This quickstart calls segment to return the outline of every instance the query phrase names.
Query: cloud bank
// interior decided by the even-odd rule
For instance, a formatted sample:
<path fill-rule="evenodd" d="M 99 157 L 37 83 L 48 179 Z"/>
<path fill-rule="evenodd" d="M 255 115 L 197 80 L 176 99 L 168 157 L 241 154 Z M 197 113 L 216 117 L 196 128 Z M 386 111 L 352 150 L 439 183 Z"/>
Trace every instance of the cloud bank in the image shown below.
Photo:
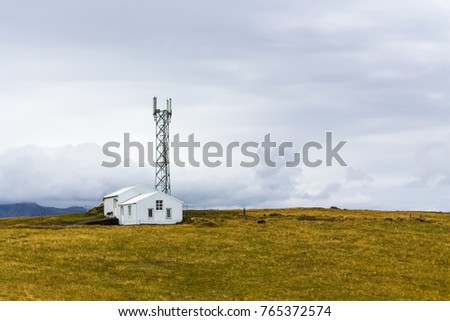
<path fill-rule="evenodd" d="M 349 141 L 344 149 L 347 168 L 222 168 L 172 168 L 173 193 L 192 207 L 260 206 L 335 206 L 347 207 L 450 210 L 447 198 L 450 180 L 450 169 L 446 160 L 450 157 L 449 93 L 450 79 L 450 6 L 447 1 L 297 1 L 227 1 L 222 3 L 200 0 L 182 2 L 178 1 L 30 1 L 3 2 L 0 14 L 0 145 L 0 202 L 35 201 L 48 205 L 92 205 L 99 202 L 104 193 L 129 184 L 153 182 L 153 168 L 103 169 L 101 147 L 107 141 L 120 141 L 126 131 L 142 143 L 153 139 L 154 127 L 151 111 L 151 97 L 172 97 L 174 113 L 171 131 L 186 136 L 193 132 L 202 141 L 258 141 L 269 131 L 277 141 L 292 141 L 298 146 L 308 141 L 323 139 L 325 131 L 332 131 L 337 139 Z"/>

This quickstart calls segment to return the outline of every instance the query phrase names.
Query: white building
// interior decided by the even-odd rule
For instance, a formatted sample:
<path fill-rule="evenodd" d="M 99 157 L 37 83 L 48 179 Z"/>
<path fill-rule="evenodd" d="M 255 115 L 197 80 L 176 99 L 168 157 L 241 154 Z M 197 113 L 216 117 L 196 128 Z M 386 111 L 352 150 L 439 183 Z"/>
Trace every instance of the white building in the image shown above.
<path fill-rule="evenodd" d="M 137 185 L 125 188 L 104 196 L 104 213 L 106 217 L 117 217 L 120 225 L 149 224 L 174 224 L 182 221 L 182 204 L 183 202 L 171 196 L 155 190 L 145 185 Z"/>

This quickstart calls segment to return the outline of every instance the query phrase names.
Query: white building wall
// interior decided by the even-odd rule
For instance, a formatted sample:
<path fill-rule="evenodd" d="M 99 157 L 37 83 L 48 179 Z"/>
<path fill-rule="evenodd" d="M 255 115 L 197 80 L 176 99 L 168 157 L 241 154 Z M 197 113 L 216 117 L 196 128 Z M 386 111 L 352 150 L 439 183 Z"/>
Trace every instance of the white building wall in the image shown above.
<path fill-rule="evenodd" d="M 182 221 L 182 202 L 172 197 L 160 192 L 143 198 L 139 196 L 124 202 L 123 204 L 120 204 L 118 212 L 119 224 L 125 225 L 144 224 L 175 224 Z M 157 210 L 156 203 L 159 200 L 163 200 L 162 209 Z M 152 209 L 152 217 L 149 217 L 149 209 Z M 167 212 L 170 208 L 171 217 L 168 217 Z M 131 215 L 129 215 L 129 207 L 131 210 Z"/>
<path fill-rule="evenodd" d="M 133 204 L 129 205 L 122 205 L 118 207 L 118 214 L 119 224 L 124 225 L 131 225 L 138 224 L 137 219 L 136 204 Z M 129 209 L 131 209 L 131 216 L 129 210 Z M 123 207 L 123 211 L 122 213 L 122 209 Z"/>
<path fill-rule="evenodd" d="M 157 194 L 152 196 L 137 203 L 136 206 L 137 220 L 137 224 L 174 224 L 178 223 L 182 221 L 182 202 L 173 198 L 162 193 Z M 162 210 L 156 210 L 156 200 L 163 200 L 163 206 Z M 148 213 L 148 209 L 153 209 L 153 218 L 149 218 Z M 167 209 L 171 209 L 171 218 L 167 218 Z"/>

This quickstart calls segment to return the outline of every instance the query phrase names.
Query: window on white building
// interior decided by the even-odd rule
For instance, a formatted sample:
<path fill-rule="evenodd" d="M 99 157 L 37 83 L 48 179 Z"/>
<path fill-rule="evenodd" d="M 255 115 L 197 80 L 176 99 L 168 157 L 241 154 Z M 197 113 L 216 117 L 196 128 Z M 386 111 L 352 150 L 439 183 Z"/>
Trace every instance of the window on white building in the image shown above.
<path fill-rule="evenodd" d="M 148 218 L 152 219 L 153 217 L 153 208 L 148 208 Z"/>
<path fill-rule="evenodd" d="M 156 200 L 156 210 L 163 210 L 163 200 Z"/>
<path fill-rule="evenodd" d="M 171 208 L 167 208 L 166 211 L 166 219 L 171 219 L 172 217 L 172 215 Z"/>

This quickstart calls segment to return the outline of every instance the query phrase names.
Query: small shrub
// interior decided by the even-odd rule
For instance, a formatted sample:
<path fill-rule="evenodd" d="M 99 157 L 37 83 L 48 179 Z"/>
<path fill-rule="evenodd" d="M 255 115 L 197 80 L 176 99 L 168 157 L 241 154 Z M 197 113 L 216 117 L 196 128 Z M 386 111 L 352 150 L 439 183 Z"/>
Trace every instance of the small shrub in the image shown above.
<path fill-rule="evenodd" d="M 191 220 L 193 225 L 201 227 L 216 227 L 218 226 L 217 223 L 211 220 L 205 218 L 201 218 L 193 217 Z"/>

